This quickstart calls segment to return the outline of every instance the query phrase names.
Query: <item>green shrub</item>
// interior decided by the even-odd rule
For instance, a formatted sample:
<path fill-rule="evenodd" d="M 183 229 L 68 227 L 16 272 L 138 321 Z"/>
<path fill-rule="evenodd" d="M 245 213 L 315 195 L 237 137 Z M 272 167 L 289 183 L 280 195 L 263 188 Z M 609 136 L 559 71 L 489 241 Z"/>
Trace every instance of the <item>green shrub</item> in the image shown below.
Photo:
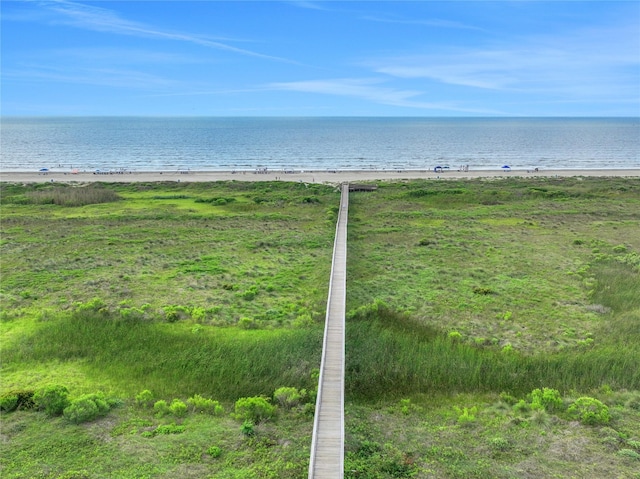
<path fill-rule="evenodd" d="M 208 399 L 197 394 L 187 400 L 187 403 L 191 406 L 193 411 L 212 415 L 220 415 L 224 413 L 224 408 L 219 402 L 212 399 Z"/>
<path fill-rule="evenodd" d="M 402 413 L 402 414 L 407 415 L 410 413 L 411 409 L 411 399 L 401 399 L 400 402 L 400 409 Z"/>
<path fill-rule="evenodd" d="M 301 403 L 303 399 L 303 396 L 299 390 L 293 387 L 282 387 L 277 389 L 274 393 L 274 399 L 283 407 L 287 409 L 291 409 Z"/>
<path fill-rule="evenodd" d="M 547 388 L 546 387 L 542 389 L 534 389 L 530 395 L 532 409 L 543 409 L 549 412 L 556 412 L 562 410 L 563 406 L 563 402 L 558 390 Z"/>
<path fill-rule="evenodd" d="M 256 424 L 269 419 L 275 414 L 275 407 L 268 402 L 266 398 L 259 396 L 254 397 L 247 397 L 238 399 L 235 404 L 235 412 L 234 417 L 240 420 L 249 421 Z"/>
<path fill-rule="evenodd" d="M 153 408 L 156 416 L 158 417 L 162 417 L 167 415 L 171 412 L 169 406 L 165 400 L 159 400 L 154 403 L 154 404 Z"/>
<path fill-rule="evenodd" d="M 303 314 L 299 315 L 293 320 L 293 326 L 299 328 L 304 328 L 312 326 L 314 323 L 312 316 L 308 313 Z"/>
<path fill-rule="evenodd" d="M 222 454 L 222 450 L 220 447 L 216 446 L 212 446 L 207 449 L 207 454 L 209 455 L 213 458 L 219 458 Z"/>
<path fill-rule="evenodd" d="M 501 437 L 495 437 L 489 440 L 489 445 L 492 450 L 496 452 L 504 452 L 510 449 L 511 445 L 508 440 Z"/>
<path fill-rule="evenodd" d="M 182 401 L 178 399 L 174 399 L 169 407 L 170 410 L 173 415 L 177 417 L 185 417 L 188 411 L 187 405 Z"/>
<path fill-rule="evenodd" d="M 149 390 L 144 390 L 135 396 L 135 401 L 137 405 L 141 407 L 148 408 L 152 407 L 154 400 L 153 393 Z"/>
<path fill-rule="evenodd" d="M 186 428 L 181 425 L 170 424 L 168 425 L 159 425 L 153 432 L 155 436 L 160 434 L 164 435 L 175 434 L 180 434 L 184 432 Z"/>
<path fill-rule="evenodd" d="M 500 399 L 506 403 L 512 406 L 516 404 L 518 402 L 517 398 L 508 393 L 504 391 L 500 393 Z"/>
<path fill-rule="evenodd" d="M 107 309 L 107 305 L 101 298 L 96 297 L 91 300 L 85 303 L 79 302 L 74 303 L 74 313 L 79 314 L 87 312 L 105 312 Z"/>
<path fill-rule="evenodd" d="M 33 396 L 34 403 L 38 409 L 43 410 L 50 416 L 62 415 L 64 410 L 70 404 L 68 397 L 69 391 L 65 386 L 57 385 L 47 386 L 36 391 Z"/>
<path fill-rule="evenodd" d="M 5 412 L 11 412 L 16 410 L 18 406 L 18 395 L 14 393 L 7 393 L 0 396 L 0 411 Z"/>
<path fill-rule="evenodd" d="M 476 419 L 477 407 L 473 406 L 472 408 L 466 408 L 460 409 L 459 407 L 455 407 L 455 409 L 458 414 L 457 423 L 462 426 L 466 426 L 475 423 Z"/>
<path fill-rule="evenodd" d="M 530 411 L 530 404 L 528 403 L 523 399 L 522 399 L 518 401 L 512 406 L 514 412 L 522 414 Z"/>
<path fill-rule="evenodd" d="M 36 408 L 35 402 L 33 398 L 35 393 L 33 390 L 15 390 L 17 391 L 12 391 L 7 394 L 15 394 L 18 399 L 16 410 L 27 410 Z"/>
<path fill-rule="evenodd" d="M 256 328 L 256 323 L 254 319 L 247 317 L 241 317 L 238 322 L 238 326 L 243 329 L 247 330 Z"/>
<path fill-rule="evenodd" d="M 238 293 L 238 296 L 243 299 L 247 301 L 251 301 L 255 298 L 258 293 L 257 287 L 253 286 L 241 293 Z"/>
<path fill-rule="evenodd" d="M 90 421 L 107 414 L 111 408 L 108 400 L 100 393 L 92 393 L 83 395 L 72 401 L 70 405 L 64 409 L 63 413 L 65 418 L 71 422 L 77 424 Z"/>
<path fill-rule="evenodd" d="M 461 342 L 462 340 L 462 335 L 460 332 L 456 331 L 452 331 L 448 333 L 448 338 L 453 342 Z"/>
<path fill-rule="evenodd" d="M 91 421 L 99 416 L 99 409 L 95 402 L 87 398 L 80 398 L 73 401 L 68 407 L 64 409 L 64 418 L 75 424 Z"/>
<path fill-rule="evenodd" d="M 98 409 L 100 415 L 104 415 L 108 413 L 111 408 L 110 401 L 101 393 L 92 393 L 81 396 L 81 398 L 86 399 L 92 400 L 96 405 Z"/>
<path fill-rule="evenodd" d="M 607 424 L 611 420 L 608 407 L 599 400 L 589 397 L 580 397 L 568 408 L 567 412 L 569 416 L 580 421 L 584 424 L 593 425 Z"/>
<path fill-rule="evenodd" d="M 253 436 L 255 433 L 254 425 L 253 421 L 245 420 L 241 426 L 241 433 L 245 436 Z"/>

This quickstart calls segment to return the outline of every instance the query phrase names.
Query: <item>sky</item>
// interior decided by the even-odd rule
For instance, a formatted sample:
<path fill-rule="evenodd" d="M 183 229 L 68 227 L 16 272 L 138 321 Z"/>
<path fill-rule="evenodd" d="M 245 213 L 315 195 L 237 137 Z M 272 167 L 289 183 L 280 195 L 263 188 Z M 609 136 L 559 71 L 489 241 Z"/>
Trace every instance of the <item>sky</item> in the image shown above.
<path fill-rule="evenodd" d="M 0 112 L 3 116 L 92 115 L 185 116 L 413 116 L 430 117 L 505 116 L 640 116 L 640 3 L 636 1 L 354 1 L 133 1 L 1 0 Z"/>

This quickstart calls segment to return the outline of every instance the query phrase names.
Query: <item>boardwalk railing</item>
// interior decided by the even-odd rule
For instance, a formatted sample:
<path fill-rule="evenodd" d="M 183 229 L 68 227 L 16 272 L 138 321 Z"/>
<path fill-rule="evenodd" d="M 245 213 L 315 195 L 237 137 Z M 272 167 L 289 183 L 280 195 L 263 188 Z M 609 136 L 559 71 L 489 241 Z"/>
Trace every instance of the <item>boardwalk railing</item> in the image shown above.
<path fill-rule="evenodd" d="M 344 467 L 344 380 L 345 358 L 345 319 L 346 297 L 346 253 L 349 185 L 344 183 L 341 192 L 341 200 L 334 243 L 334 248 L 326 316 L 322 358 L 319 378 L 308 479 L 342 479 Z"/>

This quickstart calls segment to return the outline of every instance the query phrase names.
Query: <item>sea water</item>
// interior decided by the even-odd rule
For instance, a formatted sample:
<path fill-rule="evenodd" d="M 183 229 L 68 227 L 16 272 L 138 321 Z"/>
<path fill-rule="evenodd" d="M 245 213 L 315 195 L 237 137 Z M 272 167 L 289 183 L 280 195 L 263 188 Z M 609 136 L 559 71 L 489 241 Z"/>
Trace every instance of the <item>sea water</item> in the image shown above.
<path fill-rule="evenodd" d="M 1 119 L 0 141 L 1 167 L 3 171 L 36 171 L 40 169 L 92 171 L 98 170 L 163 171 L 186 169 L 197 171 L 269 169 L 274 170 L 371 170 L 396 169 L 415 170 L 432 169 L 438 166 L 454 168 L 467 167 L 471 170 L 490 170 L 508 166 L 513 169 L 604 169 L 640 168 L 640 118 L 330 118 L 291 118 L 119 117 L 6 117 Z"/>

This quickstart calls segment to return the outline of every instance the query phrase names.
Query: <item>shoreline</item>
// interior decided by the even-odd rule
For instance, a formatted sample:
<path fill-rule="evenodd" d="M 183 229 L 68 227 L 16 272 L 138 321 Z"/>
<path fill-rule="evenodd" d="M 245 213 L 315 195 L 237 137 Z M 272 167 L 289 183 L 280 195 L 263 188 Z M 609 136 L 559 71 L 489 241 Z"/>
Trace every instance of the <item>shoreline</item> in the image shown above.
<path fill-rule="evenodd" d="M 514 169 L 506 171 L 494 170 L 472 170 L 466 171 L 448 170 L 435 172 L 431 170 L 338 170 L 270 171 L 266 172 L 250 171 L 136 171 L 93 173 L 95 172 L 65 172 L 61 171 L 31 172 L 10 171 L 0 173 L 0 183 L 43 183 L 47 182 L 76 183 L 104 182 L 111 183 L 156 182 L 203 182 L 226 181 L 281 181 L 328 184 L 339 184 L 344 182 L 428 179 L 501 178 L 518 177 L 530 178 L 541 177 L 640 177 L 640 168 L 627 168 L 625 169 L 570 169 L 524 170 Z"/>

